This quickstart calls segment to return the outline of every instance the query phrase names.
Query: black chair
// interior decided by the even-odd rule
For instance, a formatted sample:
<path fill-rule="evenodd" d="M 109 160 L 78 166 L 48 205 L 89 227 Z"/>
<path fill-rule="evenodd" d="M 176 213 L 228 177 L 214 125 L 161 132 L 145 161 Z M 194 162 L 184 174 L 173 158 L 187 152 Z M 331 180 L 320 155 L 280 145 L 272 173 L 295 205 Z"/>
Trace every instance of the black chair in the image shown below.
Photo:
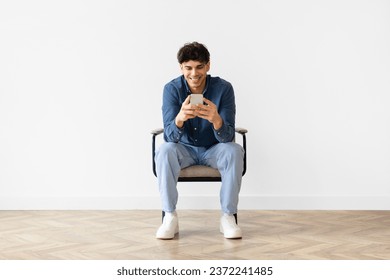
<path fill-rule="evenodd" d="M 182 169 L 179 175 L 178 182 L 221 182 L 221 174 L 217 169 L 206 166 L 200 165 L 195 165 Z M 156 137 L 164 132 L 164 128 L 159 128 L 152 131 L 152 169 L 155 176 L 157 177 L 156 168 L 155 158 L 156 144 Z M 242 136 L 242 146 L 244 150 L 243 167 L 243 171 L 242 175 L 244 176 L 246 172 L 247 167 L 247 163 L 246 138 L 247 129 L 243 128 L 236 128 L 234 131 Z M 163 219 L 165 214 L 162 210 L 162 217 Z M 235 214 L 236 223 L 237 221 L 237 214 Z"/>
<path fill-rule="evenodd" d="M 199 165 L 194 165 L 189 167 L 188 167 L 181 170 L 178 181 L 181 182 L 211 182 L 209 181 L 220 182 L 221 180 L 221 176 L 218 170 L 207 166 Z M 156 143 L 156 137 L 161 134 L 165 131 L 161 128 L 152 131 L 152 164 L 153 162 L 152 169 L 154 174 L 157 178 L 156 169 L 155 159 Z M 247 130 L 243 128 L 236 128 L 235 130 L 238 134 L 242 135 L 242 145 L 244 150 L 243 171 L 242 175 L 244 176 L 246 172 L 247 163 L 247 159 L 246 154 L 247 154 L 246 147 L 246 136 Z"/>

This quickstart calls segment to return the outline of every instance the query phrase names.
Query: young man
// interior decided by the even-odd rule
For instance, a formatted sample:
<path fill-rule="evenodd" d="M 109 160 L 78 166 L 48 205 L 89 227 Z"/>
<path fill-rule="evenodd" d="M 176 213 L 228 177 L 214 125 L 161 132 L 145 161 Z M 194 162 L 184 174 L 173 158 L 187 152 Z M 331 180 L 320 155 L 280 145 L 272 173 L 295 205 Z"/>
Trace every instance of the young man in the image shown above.
<path fill-rule="evenodd" d="M 237 224 L 234 216 L 237 212 L 237 207 L 242 177 L 244 152 L 241 146 L 233 142 L 235 131 L 235 98 L 233 89 L 230 83 L 218 77 L 212 77 L 207 74 L 210 68 L 210 54 L 205 46 L 196 42 L 184 45 L 178 52 L 177 57 L 183 75 L 166 84 L 164 88 L 162 106 L 164 129 L 164 138 L 166 142 L 161 145 L 155 156 L 158 181 L 163 210 L 165 214 L 162 224 L 155 235 L 157 239 L 172 239 L 179 230 L 178 219 L 176 211 L 176 206 L 178 198 L 177 183 L 179 174 L 181 169 L 192 165 L 204 165 L 216 168 L 221 172 L 222 184 L 220 192 L 220 200 L 222 215 L 220 222 L 220 230 L 226 238 L 242 238 L 242 233 Z M 191 94 L 203 94 L 203 104 L 194 105 L 190 103 Z"/>

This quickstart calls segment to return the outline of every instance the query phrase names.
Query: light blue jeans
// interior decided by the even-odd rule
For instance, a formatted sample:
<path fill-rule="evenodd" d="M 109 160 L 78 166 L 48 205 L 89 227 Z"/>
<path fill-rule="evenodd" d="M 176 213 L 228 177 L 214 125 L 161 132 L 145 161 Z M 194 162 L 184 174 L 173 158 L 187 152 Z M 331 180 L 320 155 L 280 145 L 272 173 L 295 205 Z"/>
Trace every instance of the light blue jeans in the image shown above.
<path fill-rule="evenodd" d="M 155 155 L 156 167 L 159 188 L 163 211 L 168 212 L 172 212 L 176 210 L 176 206 L 178 199 L 177 183 L 180 170 L 191 165 L 206 165 L 218 169 L 221 174 L 222 184 L 220 191 L 220 201 L 222 213 L 233 214 L 237 213 L 237 208 L 242 178 L 244 149 L 239 144 L 231 142 L 225 143 L 219 143 L 207 149 L 203 147 L 197 147 L 185 145 L 179 143 L 165 142 L 159 148 Z"/>

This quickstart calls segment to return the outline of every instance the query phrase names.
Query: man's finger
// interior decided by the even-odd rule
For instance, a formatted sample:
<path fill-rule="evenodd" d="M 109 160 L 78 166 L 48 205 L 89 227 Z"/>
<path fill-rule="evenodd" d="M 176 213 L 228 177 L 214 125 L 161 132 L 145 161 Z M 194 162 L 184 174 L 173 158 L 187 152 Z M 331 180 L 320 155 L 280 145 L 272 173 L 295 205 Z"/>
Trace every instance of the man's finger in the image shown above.
<path fill-rule="evenodd" d="M 206 98 L 203 98 L 204 103 L 208 104 L 207 105 L 207 106 L 212 105 L 214 105 L 214 103 Z"/>
<path fill-rule="evenodd" d="M 182 103 L 186 105 L 190 103 L 190 97 L 192 96 L 188 95 L 184 102 Z"/>

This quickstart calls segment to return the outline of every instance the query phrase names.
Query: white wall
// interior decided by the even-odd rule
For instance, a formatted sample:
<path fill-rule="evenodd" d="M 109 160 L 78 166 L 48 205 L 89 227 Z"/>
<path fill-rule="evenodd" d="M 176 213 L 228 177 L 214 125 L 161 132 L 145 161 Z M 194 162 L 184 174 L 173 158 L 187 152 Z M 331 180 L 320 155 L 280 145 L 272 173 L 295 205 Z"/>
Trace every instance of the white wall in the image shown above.
<path fill-rule="evenodd" d="M 210 74 L 220 76 L 232 82 L 235 88 L 238 113 L 237 124 L 248 128 L 248 172 L 243 181 L 240 209 L 390 209 L 390 13 L 390 1 L 369 1 L 287 1 L 208 1 L 157 0 L 141 1 L 48 1 L 0 1 L 0 209 L 160 209 L 156 180 L 151 174 L 151 129 L 161 126 L 161 97 L 163 84 L 180 74 L 175 56 L 178 49 L 186 42 L 197 40 L 207 45 L 213 58 Z M 218 183 L 203 184 L 181 183 L 179 208 L 203 208 L 218 209 Z"/>

